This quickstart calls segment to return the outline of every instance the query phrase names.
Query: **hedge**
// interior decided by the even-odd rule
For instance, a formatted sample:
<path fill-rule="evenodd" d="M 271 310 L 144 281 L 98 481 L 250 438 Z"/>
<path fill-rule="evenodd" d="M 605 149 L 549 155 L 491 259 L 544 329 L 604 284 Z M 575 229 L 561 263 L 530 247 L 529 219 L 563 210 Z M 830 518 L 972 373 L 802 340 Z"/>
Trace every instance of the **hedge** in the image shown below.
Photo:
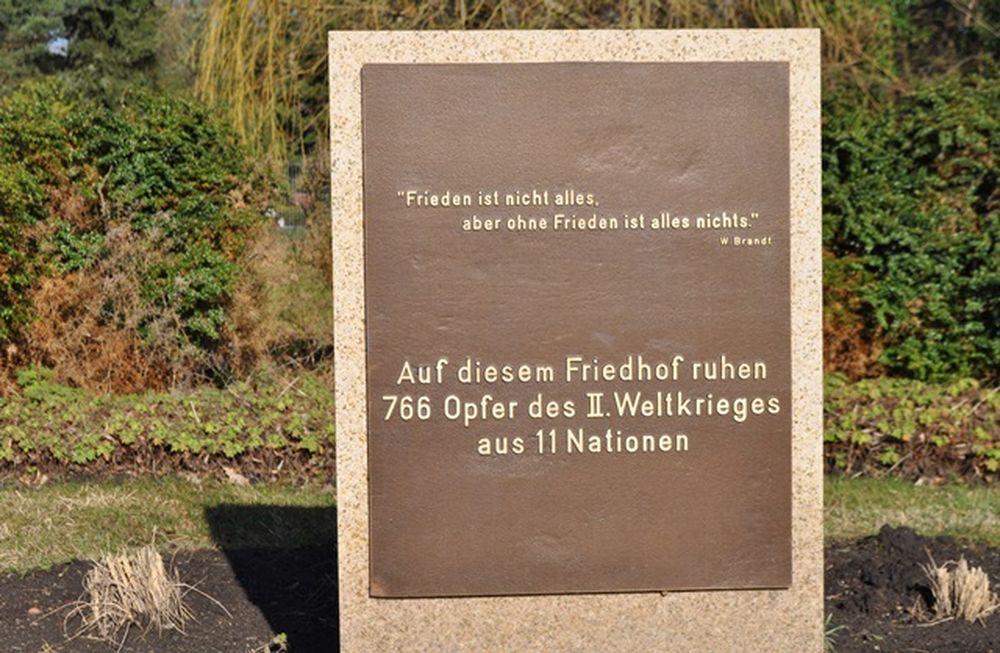
<path fill-rule="evenodd" d="M 967 376 L 992 381 L 1000 374 L 1000 268 L 1000 89 L 995 75 L 947 76 L 918 83 L 890 107 L 872 109 L 830 98 L 824 112 L 823 144 L 824 246 L 831 255 L 826 260 L 827 307 L 851 311 L 864 323 L 865 336 L 880 354 L 878 361 L 889 374 L 942 383 Z M 840 316 L 833 322 L 851 325 L 851 316 Z"/>

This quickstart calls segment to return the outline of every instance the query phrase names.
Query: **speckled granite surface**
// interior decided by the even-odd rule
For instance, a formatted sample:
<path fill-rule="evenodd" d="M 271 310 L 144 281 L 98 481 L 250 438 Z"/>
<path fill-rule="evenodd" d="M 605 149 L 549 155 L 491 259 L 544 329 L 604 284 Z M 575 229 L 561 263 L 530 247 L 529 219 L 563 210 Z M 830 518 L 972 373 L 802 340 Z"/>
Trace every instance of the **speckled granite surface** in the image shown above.
<path fill-rule="evenodd" d="M 331 117 L 331 174 L 334 262 L 337 413 L 337 469 L 342 649 L 348 651 L 416 650 L 733 651 L 822 651 L 822 432 L 820 198 L 820 35 L 818 30 L 647 31 L 334 32 L 330 34 Z M 361 66 L 366 63 L 405 63 L 544 62 L 552 61 L 788 61 L 791 67 L 791 218 L 793 402 L 793 584 L 790 590 L 696 592 L 443 599 L 372 600 L 368 593 L 368 523 L 362 198 Z"/>

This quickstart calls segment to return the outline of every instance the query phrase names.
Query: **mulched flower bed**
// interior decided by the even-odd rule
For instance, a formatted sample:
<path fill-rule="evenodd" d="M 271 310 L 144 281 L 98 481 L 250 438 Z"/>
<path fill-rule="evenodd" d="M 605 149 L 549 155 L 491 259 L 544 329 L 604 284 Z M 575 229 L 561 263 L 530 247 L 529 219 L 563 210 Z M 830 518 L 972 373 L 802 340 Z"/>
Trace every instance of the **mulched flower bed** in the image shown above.
<path fill-rule="evenodd" d="M 278 653 L 282 647 L 268 645 L 278 633 L 286 634 L 290 651 L 337 651 L 336 559 L 332 547 L 288 550 L 268 549 L 180 553 L 172 561 L 183 581 L 195 586 L 198 591 L 187 593 L 186 602 L 196 616 L 181 634 L 175 631 L 147 632 L 132 628 L 122 652 L 205 653 L 210 651 L 224 653 Z M 77 562 L 23 575 L 0 574 L 0 628 L 4 651 L 34 653 L 42 651 L 108 653 L 117 650 L 116 645 L 83 637 L 67 638 L 79 629 L 79 619 L 67 619 L 68 605 L 80 598 L 83 578 L 90 565 L 84 562 Z"/>
<path fill-rule="evenodd" d="M 332 542 L 330 547 L 288 550 L 272 549 L 191 552 L 178 554 L 172 562 L 182 578 L 226 607 L 227 612 L 198 592 L 189 593 L 188 601 L 197 619 L 189 623 L 185 634 L 132 631 L 122 651 L 142 652 L 199 653 L 214 651 L 244 653 L 282 650 L 265 646 L 279 633 L 286 634 L 290 653 L 337 650 L 336 552 Z M 995 582 L 1000 581 L 1000 549 L 960 544 L 947 537 L 923 537 L 906 528 L 884 527 L 878 535 L 847 543 L 831 545 L 826 548 L 826 612 L 832 616 L 827 628 L 840 627 L 833 635 L 835 651 L 957 651 L 979 653 L 1000 651 L 1000 613 L 979 624 L 953 620 L 928 626 L 927 617 L 934 604 L 922 566 L 932 558 L 939 564 L 965 556 L 971 564 L 984 568 Z M 107 653 L 116 649 L 107 643 L 79 638 L 67 642 L 77 623 L 65 620 L 68 605 L 79 598 L 88 563 L 78 562 L 24 575 L 0 574 L 0 621 L 5 651 L 37 653 L 48 643 L 52 651 Z"/>
<path fill-rule="evenodd" d="M 928 616 L 934 606 L 929 583 L 921 567 L 932 559 L 937 565 L 958 560 L 963 554 L 970 564 L 981 567 L 988 573 L 996 592 L 1000 578 L 1000 549 L 974 545 L 962 545 L 947 537 L 923 537 L 908 528 L 893 528 L 886 526 L 875 536 L 826 548 L 825 594 L 827 614 L 831 614 L 830 627 L 843 626 L 834 635 L 835 650 L 839 652 L 860 651 L 932 651 L 974 653 L 1000 651 L 1000 614 L 994 614 L 982 622 L 950 621 L 929 625 Z"/>

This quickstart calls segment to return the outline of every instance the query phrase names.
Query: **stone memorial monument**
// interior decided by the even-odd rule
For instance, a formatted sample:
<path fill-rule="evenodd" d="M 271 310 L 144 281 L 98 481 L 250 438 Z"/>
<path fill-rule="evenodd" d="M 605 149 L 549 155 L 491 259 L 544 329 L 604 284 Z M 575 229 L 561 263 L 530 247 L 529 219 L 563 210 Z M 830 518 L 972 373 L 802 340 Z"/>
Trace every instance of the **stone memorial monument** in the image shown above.
<path fill-rule="evenodd" d="M 337 32 L 330 35 L 332 184 L 336 345 L 338 530 L 341 643 L 344 650 L 524 650 L 819 651 L 822 646 L 822 554 L 819 32 L 814 30 L 742 31 L 440 32 Z"/>

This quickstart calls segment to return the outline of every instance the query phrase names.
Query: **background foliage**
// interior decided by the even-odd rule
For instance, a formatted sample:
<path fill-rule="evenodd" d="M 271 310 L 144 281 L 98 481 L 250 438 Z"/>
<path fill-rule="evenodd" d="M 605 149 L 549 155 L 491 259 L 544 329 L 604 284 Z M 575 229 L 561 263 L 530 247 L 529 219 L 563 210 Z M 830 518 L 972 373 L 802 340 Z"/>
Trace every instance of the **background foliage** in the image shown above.
<path fill-rule="evenodd" d="M 823 30 L 826 295 L 825 337 L 827 369 L 860 378 L 886 373 L 928 380 L 946 380 L 967 376 L 995 380 L 1000 368 L 996 162 L 1000 153 L 1000 98 L 996 57 L 1000 52 L 1000 1 L 861 0 L 774 0 L 623 2 L 529 0 L 431 1 L 339 1 L 257 2 L 253 0 L 216 0 L 208 5 L 209 26 L 201 40 L 196 88 L 201 97 L 227 113 L 256 151 L 281 160 L 311 153 L 315 143 L 325 143 L 322 93 L 325 89 L 325 33 L 327 29 L 381 29 L 817 27 Z"/>
<path fill-rule="evenodd" d="M 192 366 L 204 365 L 194 354 L 218 352 L 226 340 L 225 319 L 240 277 L 240 263 L 263 211 L 246 160 L 230 130 L 205 107 L 188 100 L 142 90 L 130 90 L 112 107 L 70 90 L 62 80 L 28 81 L 0 103 L 0 273 L 0 340 L 20 345 L 26 358 L 66 366 L 76 357 L 111 357 L 99 372 L 110 374 L 123 365 L 148 371 L 135 379 L 132 389 L 160 386 Z M 77 384 L 105 389 L 98 380 L 77 377 Z M 91 343 L 70 341 L 84 327 Z"/>
<path fill-rule="evenodd" d="M 195 91 L 199 97 L 223 110 L 242 140 L 255 156 L 268 158 L 273 164 L 283 164 L 290 157 L 301 156 L 312 150 L 325 130 L 324 109 L 326 102 L 326 34 L 328 2 L 249 2 L 245 0 L 216 0 L 207 4 L 196 55 L 197 67 Z"/>
<path fill-rule="evenodd" d="M 828 259 L 828 293 L 844 293 L 848 288 L 857 298 L 852 310 L 860 316 L 866 337 L 878 340 L 882 353 L 879 362 L 891 373 L 927 380 L 945 380 L 967 375 L 995 381 L 1000 359 L 1000 182 L 997 165 L 1000 158 L 1000 85 L 995 75 L 973 75 L 962 77 L 950 76 L 919 82 L 890 107 L 874 114 L 858 108 L 830 111 L 826 120 L 824 155 L 824 243 L 836 258 Z"/>
<path fill-rule="evenodd" d="M 275 373 L 294 382 L 317 375 L 329 387 L 331 335 L 326 88 L 326 31 L 332 29 L 513 29 L 817 27 L 823 31 L 824 293 L 825 365 L 830 376 L 827 448 L 830 470 L 995 477 L 995 385 L 1000 379 L 1000 0 L 430 0 L 0 0 L 0 388 L 9 396 L 26 397 L 30 374 L 46 374 L 48 387 L 122 393 L 254 383 Z M 277 229 L 273 217 L 294 216 L 295 229 Z"/>
<path fill-rule="evenodd" d="M 146 84 L 156 77 L 160 42 L 160 27 L 165 11 L 152 0 L 0 0 L 0 87 L 9 89 L 19 82 L 41 74 L 74 73 L 73 81 L 91 92 L 113 92 L 127 85 Z"/>

